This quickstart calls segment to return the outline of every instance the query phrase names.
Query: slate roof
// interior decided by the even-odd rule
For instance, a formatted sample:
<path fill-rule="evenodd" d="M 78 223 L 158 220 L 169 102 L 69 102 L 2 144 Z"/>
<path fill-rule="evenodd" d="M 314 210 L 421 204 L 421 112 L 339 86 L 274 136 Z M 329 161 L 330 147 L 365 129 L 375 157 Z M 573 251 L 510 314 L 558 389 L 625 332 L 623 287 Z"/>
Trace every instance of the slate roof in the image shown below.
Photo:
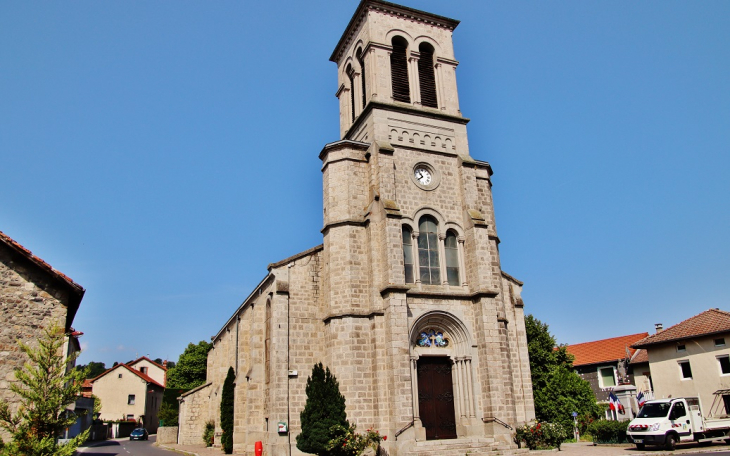
<path fill-rule="evenodd" d="M 567 352 L 573 355 L 575 358 L 573 365 L 577 367 L 580 366 L 615 361 L 627 358 L 627 348 L 631 357 L 634 353 L 635 349 L 630 348 L 633 343 L 646 337 L 649 333 L 646 332 L 630 335 L 577 344 L 570 345 L 566 347 Z"/>
<path fill-rule="evenodd" d="M 716 334 L 726 333 L 730 332 L 730 312 L 723 311 L 716 308 L 713 308 L 692 317 L 662 331 L 635 342 L 632 346 L 635 348 L 644 348 L 654 345 Z"/>

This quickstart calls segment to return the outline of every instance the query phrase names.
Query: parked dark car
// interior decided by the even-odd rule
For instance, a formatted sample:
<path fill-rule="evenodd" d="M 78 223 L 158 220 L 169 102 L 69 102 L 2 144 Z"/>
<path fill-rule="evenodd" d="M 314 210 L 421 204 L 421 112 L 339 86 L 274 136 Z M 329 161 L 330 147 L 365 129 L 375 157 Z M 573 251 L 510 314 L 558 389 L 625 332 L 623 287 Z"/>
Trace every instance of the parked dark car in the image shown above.
<path fill-rule="evenodd" d="M 131 432 L 130 436 L 130 440 L 148 440 L 148 432 L 143 428 L 136 428 Z"/>

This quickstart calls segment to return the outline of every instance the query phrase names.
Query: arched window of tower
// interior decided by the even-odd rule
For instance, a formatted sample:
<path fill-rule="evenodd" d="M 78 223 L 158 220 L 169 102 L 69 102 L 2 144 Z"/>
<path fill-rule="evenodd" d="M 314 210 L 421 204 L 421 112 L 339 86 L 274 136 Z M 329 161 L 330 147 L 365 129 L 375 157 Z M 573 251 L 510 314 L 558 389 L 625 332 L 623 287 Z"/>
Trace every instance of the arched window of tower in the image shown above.
<path fill-rule="evenodd" d="M 392 39 L 392 51 L 390 56 L 392 85 L 392 94 L 394 101 L 409 103 L 411 102 L 410 96 L 408 72 L 407 53 L 408 42 L 403 37 L 397 36 Z"/>
<path fill-rule="evenodd" d="M 434 48 L 428 43 L 423 42 L 419 46 L 420 57 L 418 61 L 418 66 L 420 90 L 421 104 L 426 107 L 438 108 L 437 96 L 434 67 Z"/>
<path fill-rule="evenodd" d="M 355 117 L 355 102 L 354 71 L 351 65 L 347 64 L 346 73 L 350 83 L 349 85 L 350 91 L 351 119 L 354 123 Z"/>
<path fill-rule="evenodd" d="M 438 243 L 438 222 L 434 217 L 426 215 L 422 217 L 419 222 L 418 247 L 419 266 L 421 283 L 429 285 L 441 285 L 440 274 L 440 267 Z"/>
<path fill-rule="evenodd" d="M 362 99 L 362 109 L 364 109 L 366 105 L 367 100 L 366 91 L 366 84 L 364 55 L 362 49 L 358 49 L 356 53 L 356 58 L 358 62 L 360 67 L 360 71 Z"/>

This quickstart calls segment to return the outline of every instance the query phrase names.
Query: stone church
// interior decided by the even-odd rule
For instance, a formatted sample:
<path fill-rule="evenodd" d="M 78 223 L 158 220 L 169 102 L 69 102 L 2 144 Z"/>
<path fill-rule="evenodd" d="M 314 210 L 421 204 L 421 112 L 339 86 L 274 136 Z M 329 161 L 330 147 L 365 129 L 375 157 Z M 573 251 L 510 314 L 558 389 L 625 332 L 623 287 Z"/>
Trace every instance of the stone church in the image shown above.
<path fill-rule="evenodd" d="M 214 346 L 208 357 L 207 383 L 181 397 L 179 443 L 199 443 L 207 420 L 218 422 L 222 386 L 229 366 L 236 371 L 234 453 L 253 454 L 255 441 L 262 441 L 266 455 L 302 454 L 296 447 L 307 378 L 314 364 L 322 361 L 336 375 L 347 404 L 347 417 L 361 429 L 375 428 L 388 437 L 383 447 L 391 456 L 439 454 L 498 454 L 512 450 L 511 428 L 535 418 L 521 294 L 522 283 L 501 270 L 490 180 L 493 171 L 487 162 L 473 159 L 469 151 L 465 118 L 459 108 L 452 35 L 459 21 L 379 0 L 362 0 L 329 59 L 337 64 L 341 140 L 326 144 L 319 154 L 322 164 L 324 213 L 323 244 L 268 266 L 268 273 L 212 339 Z"/>

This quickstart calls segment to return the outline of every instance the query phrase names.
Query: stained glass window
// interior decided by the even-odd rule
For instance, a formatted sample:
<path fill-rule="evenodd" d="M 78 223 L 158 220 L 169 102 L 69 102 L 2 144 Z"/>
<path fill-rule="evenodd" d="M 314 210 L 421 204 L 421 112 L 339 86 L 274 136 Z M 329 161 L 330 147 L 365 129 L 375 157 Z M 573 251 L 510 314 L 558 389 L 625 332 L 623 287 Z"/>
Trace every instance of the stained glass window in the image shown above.
<path fill-rule="evenodd" d="M 438 253 L 438 236 L 437 231 L 438 223 L 432 216 L 424 216 L 419 221 L 418 249 L 420 272 L 420 279 L 423 284 L 429 284 L 436 285 L 440 284 L 440 269 Z"/>
<path fill-rule="evenodd" d="M 448 339 L 444 336 L 443 332 L 438 330 L 432 329 L 427 329 L 420 333 L 417 341 L 417 345 L 421 347 L 445 347 L 449 345 Z"/>

